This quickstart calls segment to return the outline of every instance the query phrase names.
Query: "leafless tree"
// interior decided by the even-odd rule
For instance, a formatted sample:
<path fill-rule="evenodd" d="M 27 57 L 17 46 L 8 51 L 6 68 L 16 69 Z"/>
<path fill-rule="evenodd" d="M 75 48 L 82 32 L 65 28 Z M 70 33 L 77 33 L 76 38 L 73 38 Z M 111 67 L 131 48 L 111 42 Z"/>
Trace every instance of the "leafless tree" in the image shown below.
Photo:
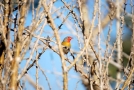
<path fill-rule="evenodd" d="M 108 0 L 104 1 L 100 0 L 68 0 L 72 2 L 68 2 L 65 0 L 1 0 L 0 3 L 0 90 L 24 90 L 25 82 L 27 81 L 37 90 L 45 90 L 39 83 L 39 71 L 41 71 L 45 78 L 48 84 L 49 89 L 53 90 L 45 71 L 41 67 L 39 63 L 40 57 L 44 55 L 44 52 L 47 52 L 48 49 L 51 50 L 59 56 L 61 60 L 62 75 L 63 81 L 63 85 L 61 86 L 63 90 L 68 90 L 68 74 L 71 69 L 74 69 L 80 76 L 81 80 L 83 84 L 87 90 L 108 90 L 119 89 L 123 90 L 125 89 L 132 90 L 134 87 L 134 31 L 134 0 L 121 0 L 123 1 L 115 0 Z M 66 55 L 64 55 L 61 43 L 61 35 L 66 36 L 66 34 L 71 35 L 77 39 L 79 50 L 77 51 L 72 48 L 69 53 L 71 55 L 71 59 Z M 123 32 L 125 27 L 127 27 L 131 30 L 132 34 L 131 41 L 131 47 L 129 46 L 129 53 L 127 53 L 123 50 L 123 43 L 127 43 L 123 39 Z M 32 80 L 27 72 L 35 66 L 36 66 L 36 70 L 35 74 L 36 76 L 34 80 Z M 111 35 L 112 31 L 116 32 L 114 40 Z M 115 87 L 111 86 L 111 81 L 114 81 L 116 83 Z M 24 66 L 20 68 L 22 61 L 26 62 Z M 127 10 L 127 6 L 131 7 L 131 11 Z M 78 87 L 79 80 L 76 86 L 76 90 L 78 90 L 77 85 Z M 67 30 L 62 30 L 65 25 Z M 106 34 L 105 29 L 109 32 Z M 22 80 L 25 76 L 26 80 Z M 51 30 L 47 30 L 48 27 Z M 115 42 L 111 42 L 112 39 Z M 26 23 L 29 21 L 28 25 Z M 126 63 L 122 62 L 126 61 Z M 116 70 L 115 72 L 112 70 Z"/>

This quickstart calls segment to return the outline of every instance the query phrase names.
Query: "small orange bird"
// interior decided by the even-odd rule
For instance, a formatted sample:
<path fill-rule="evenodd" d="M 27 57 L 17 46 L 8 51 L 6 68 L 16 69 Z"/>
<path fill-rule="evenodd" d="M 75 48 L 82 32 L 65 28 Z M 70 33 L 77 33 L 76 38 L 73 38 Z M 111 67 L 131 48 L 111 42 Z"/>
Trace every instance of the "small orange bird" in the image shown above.
<path fill-rule="evenodd" d="M 71 45 L 70 41 L 72 40 L 72 37 L 68 36 L 63 40 L 62 44 L 63 48 L 64 55 L 65 54 L 66 54 L 70 51 Z"/>

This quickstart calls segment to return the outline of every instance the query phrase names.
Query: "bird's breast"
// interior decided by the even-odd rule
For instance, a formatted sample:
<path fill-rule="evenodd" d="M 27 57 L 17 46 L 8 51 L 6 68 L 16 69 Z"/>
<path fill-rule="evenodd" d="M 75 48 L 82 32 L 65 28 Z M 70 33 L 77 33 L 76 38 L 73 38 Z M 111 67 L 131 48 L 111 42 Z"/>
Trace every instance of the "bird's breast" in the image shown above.
<path fill-rule="evenodd" d="M 70 42 L 62 42 L 62 45 L 67 47 L 70 48 L 71 46 Z"/>

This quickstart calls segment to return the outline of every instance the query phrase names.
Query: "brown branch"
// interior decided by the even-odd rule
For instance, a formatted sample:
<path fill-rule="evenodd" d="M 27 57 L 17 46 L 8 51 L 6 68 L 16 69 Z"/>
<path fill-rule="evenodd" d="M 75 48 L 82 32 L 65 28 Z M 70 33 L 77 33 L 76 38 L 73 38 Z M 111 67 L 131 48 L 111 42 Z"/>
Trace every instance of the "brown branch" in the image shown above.
<path fill-rule="evenodd" d="M 58 46 L 59 50 L 62 63 L 63 77 L 63 89 L 66 90 L 68 89 L 68 83 L 67 72 L 66 67 L 65 60 L 62 48 L 59 35 L 58 33 L 58 29 L 57 29 L 51 16 L 49 12 L 48 8 L 46 4 L 46 1 L 44 0 L 45 1 L 41 3 L 43 3 L 44 10 L 46 14 L 46 18 L 47 20 L 54 32 L 54 36 L 55 35 Z"/>
<path fill-rule="evenodd" d="M 125 81 L 121 90 L 124 90 L 126 86 L 130 84 L 131 78 L 133 74 L 134 70 L 134 66 L 130 68 L 132 69 L 131 70 L 128 77 L 127 76 L 127 80 Z"/>
<path fill-rule="evenodd" d="M 83 29 L 82 27 L 83 30 L 82 31 L 84 35 L 84 36 L 88 37 L 89 33 L 89 31 L 90 25 L 88 24 L 90 24 L 88 16 L 90 16 L 88 14 L 88 10 L 86 4 L 87 0 L 78 0 L 79 8 L 81 16 L 80 17 L 83 23 Z"/>
<path fill-rule="evenodd" d="M 7 0 L 4 0 L 4 16 L 3 27 L 4 25 L 3 32 L 0 34 L 2 34 L 1 39 L 1 43 L 2 47 L 1 45 L 1 50 L 3 46 L 4 45 L 5 48 L 6 46 L 6 36 L 8 31 L 8 27 L 9 15 L 10 14 L 9 11 L 9 5 L 10 7 L 9 2 L 11 1 Z M 0 60 L 0 77 L 1 77 L 4 63 L 4 56 L 5 52 L 2 50 L 1 51 Z M 4 44 L 2 45 L 2 42 Z"/>
<path fill-rule="evenodd" d="M 132 44 L 131 57 L 130 59 L 132 59 L 130 66 L 129 64 L 130 68 L 130 72 L 128 76 L 127 77 L 126 81 L 125 81 L 121 90 L 124 90 L 127 85 L 129 85 L 134 72 L 134 14 L 132 17 L 132 25 L 133 23 L 132 27 L 133 26 L 132 30 L 133 28 L 132 32 L 133 30 L 132 40 Z M 133 10 L 133 9 L 132 8 L 132 10 Z"/>
<path fill-rule="evenodd" d="M 25 28 L 26 31 L 28 29 L 30 32 L 31 33 L 33 33 L 37 28 L 44 20 L 43 17 L 44 17 L 44 13 L 39 15 L 38 13 L 38 9 L 40 9 L 41 4 L 41 0 L 39 2 L 38 8 L 37 6 L 37 11 L 36 16 L 39 16 L 35 18 L 39 18 L 38 22 L 37 20 L 33 20 L 32 22 L 32 26 L 30 26 L 27 28 Z M 26 37 L 30 39 L 25 43 L 23 41 L 23 44 L 27 44 L 26 45 L 21 55 L 21 60 L 23 60 L 24 56 L 29 48 L 30 43 L 32 38 L 32 34 L 31 34 L 28 36 Z M 29 30 L 29 29 L 30 29 L 31 30 Z"/>
<path fill-rule="evenodd" d="M 34 87 L 32 88 L 36 88 L 36 84 L 33 79 L 32 79 L 30 75 L 26 74 L 24 78 L 26 78 L 24 80 L 29 82 L 30 85 Z M 38 90 L 43 90 L 45 89 L 41 86 L 40 85 Z"/>
<path fill-rule="evenodd" d="M 5 45 L 2 33 L 0 33 L 0 80 L 2 76 L 2 72 L 4 65 L 3 67 L 4 62 L 4 58 L 5 50 Z"/>
<path fill-rule="evenodd" d="M 12 90 L 17 90 L 18 86 L 17 88 L 18 80 L 17 82 L 18 72 L 18 68 L 19 64 L 18 66 L 20 60 L 21 42 L 22 34 L 24 29 L 25 15 L 27 10 L 25 9 L 27 9 L 26 6 L 27 0 L 23 0 L 23 4 L 21 8 L 20 9 L 20 15 L 19 24 L 18 31 L 16 39 L 16 46 L 14 54 L 15 53 L 14 59 L 11 63 L 11 70 L 12 70 L 10 82 L 10 87 L 8 87 Z"/>
<path fill-rule="evenodd" d="M 101 22 L 101 27 L 104 28 L 112 19 L 116 18 L 116 5 L 114 4 L 117 4 L 109 0 L 107 0 L 108 4 L 109 4 L 109 8 L 110 8 L 109 12 Z M 94 30 L 94 33 L 92 37 L 95 38 L 98 33 L 98 28 L 97 26 Z M 120 7 L 122 7 L 124 5 L 124 1 L 126 1 L 124 0 L 121 2 L 120 3 Z M 122 8 L 120 9 L 121 13 L 123 11 Z M 103 30 L 102 28 L 101 31 Z M 118 19 L 118 18 L 117 17 L 117 19 Z"/>
<path fill-rule="evenodd" d="M 45 22 L 40 31 L 39 36 L 38 34 L 37 39 L 34 45 L 29 57 L 23 70 L 21 74 L 19 75 L 18 80 L 20 80 L 23 76 L 27 70 L 27 68 L 32 58 L 37 46 L 41 35 L 43 31 L 43 29 L 46 24 L 46 22 Z M 31 36 L 32 38 L 32 35 Z"/>
<path fill-rule="evenodd" d="M 81 56 L 88 46 L 89 42 L 91 38 L 94 25 L 94 23 L 96 15 L 97 9 L 96 11 L 97 7 L 97 0 L 95 2 L 95 7 L 94 5 L 95 10 L 94 8 L 93 18 L 90 29 L 89 30 L 89 36 L 88 37 L 85 45 L 77 56 L 74 60 L 70 65 L 71 66 L 68 66 L 67 70 L 69 71 L 76 63 L 78 60 L 80 56 Z"/>

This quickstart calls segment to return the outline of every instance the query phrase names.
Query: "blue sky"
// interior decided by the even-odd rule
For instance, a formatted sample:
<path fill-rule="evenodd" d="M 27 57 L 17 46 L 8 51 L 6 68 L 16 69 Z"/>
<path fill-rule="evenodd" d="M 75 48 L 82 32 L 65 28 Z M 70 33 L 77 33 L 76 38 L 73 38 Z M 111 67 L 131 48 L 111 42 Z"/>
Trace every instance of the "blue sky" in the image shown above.
<path fill-rule="evenodd" d="M 44 54 L 43 54 L 39 60 L 39 64 L 42 69 L 44 70 L 46 75 L 49 80 L 50 84 L 52 88 L 52 90 L 63 90 L 61 89 L 62 83 L 62 75 L 61 77 L 62 72 L 61 65 L 61 61 L 59 55 L 58 55 L 51 50 L 49 49 L 47 49 Z M 75 34 L 69 30 L 71 28 L 69 28 L 65 25 L 63 25 L 61 29 L 62 30 L 59 30 L 60 33 L 65 32 L 69 32 L 66 34 L 60 34 L 61 38 L 61 42 L 66 36 L 72 36 L 73 38 L 72 42 L 71 40 L 72 48 L 74 50 L 79 51 L 79 48 L 77 38 Z M 68 86 L 69 90 L 74 90 L 76 86 L 76 84 L 80 79 L 79 73 L 76 73 L 73 67 L 69 72 L 68 77 L 69 75 L 68 82 Z M 39 85 L 41 85 L 45 90 L 49 90 L 48 84 L 44 76 L 40 70 L 39 71 Z M 42 35 L 42 37 L 53 36 L 52 34 L 53 32 L 51 28 L 47 25 L 46 27 L 45 25 L 44 31 Z M 116 39 L 116 20 L 113 20 L 113 23 L 111 35 L 111 41 Z M 94 2 L 90 2 L 90 0 L 89 1 L 87 5 L 87 6 L 89 10 L 89 20 L 91 20 L 92 19 L 93 7 Z M 36 69 L 34 65 L 28 72 L 28 73 L 35 82 L 36 75 L 35 77 L 36 71 Z M 109 10 L 103 10 L 106 6 L 105 0 L 102 0 L 101 3 L 102 6 L 101 7 L 102 17 L 104 17 L 108 11 Z M 31 24 L 32 19 L 31 12 L 29 12 L 26 21 L 25 26 L 27 26 Z M 85 90 L 84 85 L 83 87 L 81 80 L 78 84 L 77 90 Z M 58 1 L 54 4 L 56 8 L 63 6 L 63 2 L 62 4 L 61 1 Z M 104 28 L 103 36 L 104 34 L 104 40 L 107 36 L 108 30 L 108 26 Z M 55 21 L 55 25 L 58 27 L 61 23 L 62 21 L 60 19 L 56 19 Z M 26 84 L 26 90 L 34 90 L 34 88 L 28 84 L 28 81 Z M 26 62 L 27 61 L 23 61 L 22 63 L 21 61 L 21 68 L 23 68 Z M 127 29 L 126 27 L 124 31 L 123 29 L 124 36 L 129 33 L 125 30 Z M 73 22 L 74 22 L 71 16 L 69 16 L 69 20 Z M 65 12 L 64 10 L 64 12 L 65 17 L 68 13 L 67 9 Z M 69 2 L 73 0 L 65 0 L 70 4 L 72 4 Z M 26 52 L 29 53 L 25 56 L 27 56 L 31 53 L 30 52 Z M 66 55 L 69 57 L 70 57 L 70 54 Z M 55 17 L 55 14 L 51 16 Z M 74 27 L 72 26 L 70 27 L 74 29 Z M 77 15 L 78 13 L 76 9 Z M 33 39 L 33 41 L 35 40 L 37 39 Z M 102 47 L 105 48 L 105 47 L 106 46 Z M 67 65 L 69 65 L 68 62 Z M 97 21 L 96 24 L 97 26 Z M 74 3 L 73 1 L 72 3 Z M 81 32 L 80 30 L 79 32 Z M 129 10 L 129 7 L 128 8 Z"/>

